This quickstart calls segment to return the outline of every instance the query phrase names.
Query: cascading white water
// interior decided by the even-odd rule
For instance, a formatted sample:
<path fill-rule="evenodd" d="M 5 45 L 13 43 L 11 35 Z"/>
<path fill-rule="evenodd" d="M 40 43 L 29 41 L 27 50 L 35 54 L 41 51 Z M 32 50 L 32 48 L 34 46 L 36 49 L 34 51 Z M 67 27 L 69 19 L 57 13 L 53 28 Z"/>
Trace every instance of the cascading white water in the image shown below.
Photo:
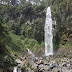
<path fill-rule="evenodd" d="M 14 67 L 14 68 L 13 72 L 17 72 L 17 67 Z"/>
<path fill-rule="evenodd" d="M 52 24 L 51 11 L 50 6 L 49 8 L 48 6 L 46 15 L 45 28 L 45 56 L 52 55 L 53 55 L 53 45 L 52 41 L 53 37 L 52 32 Z"/>
<path fill-rule="evenodd" d="M 21 69 L 19 68 L 16 67 L 18 66 L 14 67 L 14 68 L 13 72 L 21 72 Z"/>

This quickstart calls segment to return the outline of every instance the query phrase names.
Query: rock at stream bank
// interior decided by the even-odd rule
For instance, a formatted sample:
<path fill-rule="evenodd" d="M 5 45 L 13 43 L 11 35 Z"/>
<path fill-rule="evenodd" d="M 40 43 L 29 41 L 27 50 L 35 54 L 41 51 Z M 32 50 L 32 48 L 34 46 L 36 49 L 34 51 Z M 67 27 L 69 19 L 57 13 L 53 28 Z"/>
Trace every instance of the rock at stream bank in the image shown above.
<path fill-rule="evenodd" d="M 18 59 L 15 60 L 17 63 L 18 64 L 17 67 L 19 69 L 23 72 L 71 72 L 72 70 L 72 58 L 63 57 L 63 58 L 56 55 L 51 55 L 47 57 L 42 58 L 40 57 L 33 57 L 30 55 L 26 55 L 28 56 L 23 56 L 18 58 Z M 12 72 L 13 72 L 13 68 L 12 66 L 12 71 L 9 67 L 5 72 Z M 3 72 L 5 71 L 1 71 L 4 69 L 0 69 L 1 72 Z"/>

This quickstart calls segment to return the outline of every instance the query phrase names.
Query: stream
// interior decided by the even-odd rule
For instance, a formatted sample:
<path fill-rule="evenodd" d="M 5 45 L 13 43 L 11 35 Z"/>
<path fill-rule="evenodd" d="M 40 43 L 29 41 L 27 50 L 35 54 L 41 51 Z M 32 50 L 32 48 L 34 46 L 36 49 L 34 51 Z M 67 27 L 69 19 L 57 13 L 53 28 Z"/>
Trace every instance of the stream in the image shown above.
<path fill-rule="evenodd" d="M 13 72 L 21 72 L 21 69 L 16 66 L 15 65 Z"/>

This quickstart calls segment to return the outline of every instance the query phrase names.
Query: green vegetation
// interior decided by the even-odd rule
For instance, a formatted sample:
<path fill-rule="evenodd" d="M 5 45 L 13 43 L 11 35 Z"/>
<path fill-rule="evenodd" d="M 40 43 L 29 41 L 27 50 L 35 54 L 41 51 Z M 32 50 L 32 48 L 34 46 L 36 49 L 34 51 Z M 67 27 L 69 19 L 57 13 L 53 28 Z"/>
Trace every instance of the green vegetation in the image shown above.
<path fill-rule="evenodd" d="M 45 11 L 43 11 L 45 8 L 45 6 L 41 4 L 42 5 L 37 6 L 39 5 L 33 5 L 29 2 L 24 2 L 24 4 L 16 5 L 17 4 L 8 5 L 10 4 L 4 5 L 5 4 L 0 4 L 0 23 L 1 21 L 0 26 L 0 55 L 1 59 L 0 61 L 4 63 L 4 65 L 6 61 L 7 62 L 6 58 L 7 59 L 12 60 L 7 57 L 14 58 L 15 58 L 19 56 L 28 48 L 34 52 L 35 54 L 37 50 L 41 47 L 40 44 L 43 40 L 44 42 L 44 27 Z"/>
<path fill-rule="evenodd" d="M 1 64 L 0 62 L 0 67 L 4 66 L 8 65 L 7 66 L 15 64 L 14 63 L 14 61 L 8 49 L 8 47 L 6 47 L 7 43 L 10 39 L 11 38 L 7 35 L 8 33 L 6 27 L 6 25 L 1 22 L 0 23 L 0 60 Z"/>
<path fill-rule="evenodd" d="M 54 46 L 55 48 L 59 48 L 60 43 L 61 45 L 65 45 L 67 42 L 71 42 L 72 40 L 71 41 L 72 37 L 71 38 L 72 30 L 72 1 L 70 0 L 54 0 L 52 7 L 51 5 L 52 11 L 53 16 L 56 18 L 56 23 L 54 35 Z"/>

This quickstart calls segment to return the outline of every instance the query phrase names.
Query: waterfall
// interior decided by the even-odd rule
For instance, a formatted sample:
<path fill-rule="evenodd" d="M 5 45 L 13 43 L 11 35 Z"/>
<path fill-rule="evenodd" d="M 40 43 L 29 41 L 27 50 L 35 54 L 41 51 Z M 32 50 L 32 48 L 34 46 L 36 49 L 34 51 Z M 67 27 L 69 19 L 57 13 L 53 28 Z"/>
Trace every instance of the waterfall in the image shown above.
<path fill-rule="evenodd" d="M 45 32 L 45 56 L 52 55 L 53 55 L 53 45 L 52 41 L 53 37 L 52 32 L 52 24 L 51 11 L 50 7 L 47 8 L 46 18 L 45 25 L 45 30 L 44 28 Z"/>

